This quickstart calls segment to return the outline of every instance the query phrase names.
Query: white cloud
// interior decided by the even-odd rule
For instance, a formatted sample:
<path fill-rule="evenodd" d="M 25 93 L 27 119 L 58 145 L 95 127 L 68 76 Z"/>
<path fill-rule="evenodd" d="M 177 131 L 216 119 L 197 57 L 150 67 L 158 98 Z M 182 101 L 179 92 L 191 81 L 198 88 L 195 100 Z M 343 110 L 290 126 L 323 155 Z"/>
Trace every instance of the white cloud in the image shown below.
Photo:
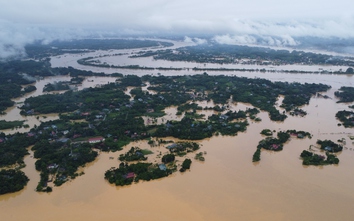
<path fill-rule="evenodd" d="M 296 2 L 288 0 L 254 0 L 250 1 L 232 0 L 207 1 L 201 0 L 134 0 L 128 1 L 124 0 L 58 0 L 54 1 L 42 0 L 29 1 L 25 0 L 0 0 L 0 58 L 23 51 L 23 45 L 38 39 L 49 41 L 53 39 L 65 39 L 96 34 L 130 34 L 134 35 L 151 34 L 173 34 L 195 36 L 199 34 L 217 35 L 216 39 L 220 41 L 240 44 L 257 43 L 276 45 L 294 45 L 298 43 L 292 38 L 302 36 L 354 38 L 354 4 L 352 0 L 323 1 L 317 0 L 297 0 Z M 203 43 L 202 39 L 192 39 L 196 42 Z M 257 39 L 261 35 L 262 43 Z M 15 46 L 10 49 L 7 45 Z"/>
<path fill-rule="evenodd" d="M 205 39 L 197 38 L 193 38 L 186 36 L 185 35 L 184 42 L 189 43 L 204 44 L 206 44 L 208 41 Z"/>
<path fill-rule="evenodd" d="M 257 39 L 255 37 L 247 35 L 239 35 L 231 36 L 228 34 L 226 35 L 221 35 L 215 36 L 213 40 L 214 40 L 218 43 L 223 44 L 229 44 L 234 45 L 232 44 L 239 45 L 244 45 L 255 44 L 257 43 Z"/>

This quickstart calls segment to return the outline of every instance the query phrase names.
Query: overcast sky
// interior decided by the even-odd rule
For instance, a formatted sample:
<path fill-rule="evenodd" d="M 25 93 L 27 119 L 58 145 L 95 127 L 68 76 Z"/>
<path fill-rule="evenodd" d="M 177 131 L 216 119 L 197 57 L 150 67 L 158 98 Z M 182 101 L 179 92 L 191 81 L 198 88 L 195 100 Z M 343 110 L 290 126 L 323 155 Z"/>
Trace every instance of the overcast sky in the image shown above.
<path fill-rule="evenodd" d="M 354 38 L 354 0 L 323 1 L 317 0 L 250 0 L 246 1 L 236 0 L 220 0 L 216 1 L 194 0 L 64 0 L 0 0 L 0 56 L 4 57 L 4 53 L 14 53 L 4 46 L 8 44 L 13 44 L 18 47 L 10 50 L 20 50 L 23 45 L 36 39 L 45 39 L 49 41 L 55 39 L 67 39 L 77 37 L 83 37 L 90 34 L 109 33 L 132 34 L 155 34 L 164 33 L 184 35 L 202 34 L 215 35 L 217 39 L 224 41 L 249 42 L 254 40 L 252 35 L 262 36 L 270 43 L 274 42 L 274 36 L 278 36 L 284 42 L 288 44 L 297 44 L 291 37 L 305 36 Z"/>

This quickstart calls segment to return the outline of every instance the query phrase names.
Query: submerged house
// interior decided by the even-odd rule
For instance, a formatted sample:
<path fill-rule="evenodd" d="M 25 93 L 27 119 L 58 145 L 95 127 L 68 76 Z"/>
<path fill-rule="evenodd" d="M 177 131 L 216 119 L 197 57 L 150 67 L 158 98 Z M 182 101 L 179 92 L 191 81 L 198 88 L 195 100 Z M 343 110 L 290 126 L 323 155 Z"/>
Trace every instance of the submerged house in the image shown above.
<path fill-rule="evenodd" d="M 158 165 L 160 170 L 165 171 L 167 170 L 165 169 L 167 169 L 165 164 L 160 164 Z"/>
<path fill-rule="evenodd" d="M 88 139 L 88 142 L 91 144 L 103 142 L 105 139 L 106 138 L 100 137 L 95 137 Z"/>
<path fill-rule="evenodd" d="M 333 150 L 332 147 L 328 146 L 327 146 L 323 149 L 327 151 L 332 151 Z"/>
<path fill-rule="evenodd" d="M 126 175 L 123 175 L 123 178 L 127 179 L 131 179 L 135 177 L 135 173 L 133 172 L 129 172 L 131 173 L 127 173 Z"/>

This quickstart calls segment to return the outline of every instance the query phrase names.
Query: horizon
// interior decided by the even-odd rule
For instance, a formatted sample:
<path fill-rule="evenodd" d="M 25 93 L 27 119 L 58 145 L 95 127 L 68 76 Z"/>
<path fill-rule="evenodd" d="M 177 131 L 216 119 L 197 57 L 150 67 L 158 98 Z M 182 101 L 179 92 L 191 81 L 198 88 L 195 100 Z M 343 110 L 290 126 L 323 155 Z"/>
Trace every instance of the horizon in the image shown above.
<path fill-rule="evenodd" d="M 289 46 L 294 47 L 302 44 L 305 37 L 317 38 L 326 40 L 331 39 L 348 41 L 354 38 L 354 12 L 350 11 L 354 4 L 348 0 L 341 0 L 324 4 L 318 0 L 310 2 L 302 0 L 296 2 L 273 0 L 266 2 L 258 0 L 247 2 L 224 0 L 206 3 L 200 0 L 186 1 L 188 0 L 174 1 L 155 0 L 147 2 L 140 0 L 129 2 L 107 0 L 103 1 L 87 0 L 77 0 L 73 3 L 66 0 L 51 2 L 40 0 L 33 2 L 28 2 L 21 0 L 8 1 L 0 0 L 2 6 L 0 10 L 0 58 L 6 58 L 23 53 L 25 45 L 38 41 L 44 44 L 57 40 L 66 40 L 86 38 L 98 38 L 130 36 L 134 37 L 147 36 L 151 37 L 158 36 L 174 36 L 196 38 L 203 40 L 204 35 L 219 42 L 229 44 L 248 44 L 278 46 Z"/>

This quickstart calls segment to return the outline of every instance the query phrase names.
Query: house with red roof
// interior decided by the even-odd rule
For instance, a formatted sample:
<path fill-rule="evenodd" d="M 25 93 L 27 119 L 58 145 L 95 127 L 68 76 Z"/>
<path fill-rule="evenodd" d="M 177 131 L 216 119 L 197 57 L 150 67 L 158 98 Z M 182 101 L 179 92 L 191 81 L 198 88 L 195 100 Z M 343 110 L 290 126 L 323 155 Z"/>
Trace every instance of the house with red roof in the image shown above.
<path fill-rule="evenodd" d="M 135 177 L 135 173 L 134 172 L 130 172 L 125 175 L 124 176 L 125 179 L 130 179 Z"/>
<path fill-rule="evenodd" d="M 103 142 L 105 139 L 106 138 L 104 138 L 100 136 L 101 137 L 95 137 L 88 139 L 88 142 L 91 144 Z"/>

